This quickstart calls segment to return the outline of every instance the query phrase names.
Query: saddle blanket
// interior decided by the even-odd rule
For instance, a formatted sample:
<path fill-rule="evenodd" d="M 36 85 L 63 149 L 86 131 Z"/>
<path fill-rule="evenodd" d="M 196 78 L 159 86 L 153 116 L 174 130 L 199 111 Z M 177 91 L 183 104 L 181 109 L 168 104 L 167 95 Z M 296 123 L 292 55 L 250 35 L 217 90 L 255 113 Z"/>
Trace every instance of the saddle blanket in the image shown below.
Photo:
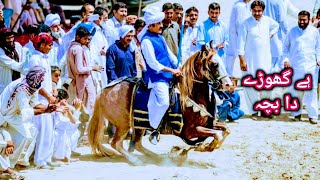
<path fill-rule="evenodd" d="M 132 115 L 134 128 L 143 129 L 152 129 L 149 122 L 149 117 L 148 110 L 147 106 L 150 93 L 151 90 L 149 89 L 144 85 L 135 84 L 136 88 L 136 89 L 135 93 L 133 97 L 134 98 L 132 102 Z M 180 134 L 183 127 L 183 119 L 179 98 L 179 94 L 173 92 L 171 96 L 170 94 L 170 106 L 167 111 L 160 125 L 160 132 L 163 128 L 164 129 L 164 125 L 167 125 L 176 135 Z M 166 127 L 165 127 L 166 130 L 168 128 Z"/>

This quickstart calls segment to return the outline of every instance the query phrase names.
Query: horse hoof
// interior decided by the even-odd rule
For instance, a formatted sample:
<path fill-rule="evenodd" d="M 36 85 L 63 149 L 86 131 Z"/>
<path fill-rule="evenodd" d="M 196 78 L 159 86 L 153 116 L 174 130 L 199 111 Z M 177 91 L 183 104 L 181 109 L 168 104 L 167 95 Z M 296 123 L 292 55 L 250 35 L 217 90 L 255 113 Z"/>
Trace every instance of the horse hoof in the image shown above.
<path fill-rule="evenodd" d="M 195 149 L 195 151 L 202 152 L 204 152 L 206 148 L 204 144 L 199 144 Z"/>
<path fill-rule="evenodd" d="M 132 165 L 137 166 L 142 166 L 144 164 L 141 160 L 136 157 L 131 157 L 127 159 L 129 160 L 129 161 Z"/>
<path fill-rule="evenodd" d="M 181 147 L 177 146 L 173 146 L 175 147 L 172 147 L 171 151 L 169 152 L 174 153 L 175 153 L 181 150 Z"/>

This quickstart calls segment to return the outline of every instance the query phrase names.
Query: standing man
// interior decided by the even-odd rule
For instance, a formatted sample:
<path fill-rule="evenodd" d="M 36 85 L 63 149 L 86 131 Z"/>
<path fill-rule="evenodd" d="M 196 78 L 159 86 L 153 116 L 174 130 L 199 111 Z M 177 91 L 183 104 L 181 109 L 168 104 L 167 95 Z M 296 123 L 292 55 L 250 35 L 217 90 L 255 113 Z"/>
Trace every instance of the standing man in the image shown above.
<path fill-rule="evenodd" d="M 20 44 L 21 43 L 15 42 L 15 34 L 12 30 L 5 28 L 3 28 L 0 33 L 0 94 L 1 94 L 6 86 L 13 81 L 19 78 L 20 78 L 20 73 L 22 70 L 22 62 L 24 62 L 26 58 L 26 50 L 25 52 Z"/>
<path fill-rule="evenodd" d="M 119 28 L 119 32 L 120 40 L 118 40 L 112 45 L 111 45 L 107 51 L 106 62 L 106 70 L 108 78 L 109 83 L 110 82 L 118 78 L 125 77 L 123 76 L 131 77 L 135 77 L 136 75 L 135 58 L 135 53 L 130 51 L 129 47 L 135 33 L 134 31 L 134 27 L 130 25 L 125 25 Z"/>
<path fill-rule="evenodd" d="M 60 22 L 61 20 L 59 15 L 57 14 L 48 14 L 45 19 L 45 20 L 44 24 L 51 28 L 51 34 L 53 38 L 53 46 L 49 54 L 50 64 L 52 66 L 57 66 L 59 65 L 61 60 L 65 53 L 65 51 L 59 50 L 60 48 L 60 44 L 62 43 L 62 39 L 61 39 L 64 35 L 65 34 L 64 30 L 60 27 Z"/>
<path fill-rule="evenodd" d="M 89 19 L 92 14 L 93 16 L 94 11 L 94 7 L 90 4 L 89 3 L 85 3 L 81 8 L 80 13 L 81 11 L 82 21 L 84 22 L 88 22 Z"/>
<path fill-rule="evenodd" d="M 284 52 L 283 56 L 284 60 L 284 68 L 292 67 L 294 71 L 293 78 L 293 83 L 300 79 L 304 78 L 306 74 L 311 74 L 313 79 L 312 86 L 313 84 L 312 90 L 308 91 L 299 91 L 294 89 L 293 84 L 290 89 L 291 95 L 298 98 L 301 103 L 304 98 L 304 100 L 309 119 L 311 124 L 318 124 L 318 105 L 317 96 L 318 74 L 320 62 L 320 41 L 319 32 L 316 28 L 309 24 L 310 20 L 310 13 L 306 11 L 300 11 L 298 18 L 298 26 L 291 29 L 285 41 L 284 46 Z M 295 120 L 301 120 L 301 116 L 302 110 L 291 112 Z"/>
<path fill-rule="evenodd" d="M 94 35 L 95 29 L 93 26 L 86 24 L 81 24 L 77 30 L 76 33 L 75 41 L 72 42 L 67 52 L 67 62 L 68 74 L 72 81 L 69 87 L 70 89 L 70 95 L 71 99 L 75 98 L 79 98 L 84 104 L 91 114 L 96 96 L 96 92 L 92 76 L 90 71 L 98 71 L 103 68 L 100 66 L 90 66 L 90 61 L 86 52 L 86 49 L 89 45 L 91 36 Z"/>
<path fill-rule="evenodd" d="M 164 11 L 165 17 L 162 22 L 163 24 L 162 36 L 163 36 L 166 42 L 166 43 L 175 56 L 178 56 L 179 44 L 180 27 L 179 26 L 177 22 L 173 21 L 174 7 L 171 3 L 165 3 L 162 7 L 162 8 L 163 13 Z"/>
<path fill-rule="evenodd" d="M 288 31 L 288 26 L 285 9 L 284 10 L 284 5 L 283 1 L 275 0 L 265 0 L 266 8 L 263 14 L 271 18 L 276 21 L 279 25 L 279 29 L 277 33 L 271 39 L 271 45 L 272 65 L 272 71 L 277 72 L 280 70 L 280 57 L 282 56 L 283 50 L 283 43 L 286 35 Z"/>
<path fill-rule="evenodd" d="M 170 49 L 167 45 L 164 39 L 161 35 L 163 27 L 162 25 L 162 21 L 165 15 L 157 7 L 153 7 L 146 11 L 143 18 L 146 24 L 141 33 L 139 34 L 139 38 L 142 37 L 141 46 L 142 52 L 147 64 L 147 74 L 149 78 L 148 86 L 151 90 L 148 103 L 149 119 L 151 127 L 155 129 L 150 135 L 149 139 L 152 144 L 156 144 L 160 139 L 160 134 L 158 130 L 158 127 L 161 121 L 169 106 L 169 83 L 174 75 L 178 76 L 182 75 L 180 69 L 176 69 L 177 65 L 177 60 L 176 56 L 172 53 Z"/>
<path fill-rule="evenodd" d="M 117 40 L 119 40 L 119 36 L 118 29 L 126 23 L 125 20 L 125 19 L 127 15 L 127 5 L 121 2 L 117 2 L 113 5 L 112 9 L 113 17 L 106 22 L 107 29 L 106 30 L 105 34 L 107 38 L 109 46 L 110 45 L 112 45 Z"/>
<path fill-rule="evenodd" d="M 312 24 L 316 19 L 317 11 L 319 10 L 320 6 L 320 0 L 315 0 L 315 3 L 312 14 Z"/>
<path fill-rule="evenodd" d="M 260 0 L 256 0 L 251 4 L 252 16 L 244 21 L 240 28 L 239 35 L 239 47 L 238 51 L 240 62 L 240 66 L 242 71 L 244 71 L 244 75 L 251 75 L 255 77 L 257 70 L 262 69 L 267 74 L 271 72 L 272 60 L 271 56 L 270 43 L 270 38 L 275 34 L 276 34 L 279 28 L 279 24 L 275 21 L 267 16 L 263 16 L 263 12 L 265 8 L 264 2 Z M 253 110 L 253 106 L 255 102 L 259 101 L 263 98 L 270 98 L 267 92 L 263 91 L 257 91 L 252 88 L 245 88 L 245 94 L 246 100 L 250 113 L 252 114 L 251 118 L 257 120 L 257 112 Z"/>
<path fill-rule="evenodd" d="M 105 31 L 104 27 L 106 26 L 106 23 L 108 19 L 108 13 L 106 9 L 101 7 L 96 7 L 94 11 L 94 14 L 100 15 L 98 19 L 94 21 L 94 26 L 96 30 L 95 34 L 92 38 L 90 44 L 90 51 L 92 60 L 96 60 L 99 66 L 106 67 L 106 52 L 109 47 L 109 46 L 108 42 L 104 33 Z M 95 72 L 99 75 L 98 79 L 99 81 L 98 86 L 102 86 L 99 88 L 100 90 L 107 86 L 108 80 L 107 82 L 107 77 L 105 69 L 100 72 Z"/>
<path fill-rule="evenodd" d="M 174 21 L 178 23 L 180 27 L 182 24 L 183 10 L 183 6 L 181 4 L 177 3 L 173 3 L 174 11 L 172 21 Z"/>
<path fill-rule="evenodd" d="M 188 18 L 189 22 L 189 26 L 184 33 L 182 43 L 182 64 L 192 55 L 198 50 L 196 43 L 196 42 L 198 27 L 197 23 L 199 10 L 195 7 L 190 7 L 190 8 L 186 10 L 186 17 Z"/>
<path fill-rule="evenodd" d="M 245 20 L 251 16 L 250 8 L 250 4 L 249 4 L 251 0 L 238 0 L 233 6 L 230 18 L 229 29 L 229 45 L 226 54 L 226 62 L 225 60 L 226 68 L 227 72 L 230 77 L 237 78 L 241 78 L 241 71 L 239 66 L 237 66 L 236 61 L 238 62 L 238 56 L 237 52 L 238 46 L 237 48 L 238 43 L 237 42 L 239 34 L 239 30 L 240 26 Z M 235 82 L 237 83 L 236 79 Z"/>
<path fill-rule="evenodd" d="M 229 42 L 229 38 L 227 29 L 224 23 L 223 23 L 218 19 L 220 14 L 220 9 L 221 9 L 219 4 L 214 2 L 209 5 L 208 12 L 209 17 L 207 20 L 200 24 L 199 29 L 198 27 L 197 42 L 198 48 L 201 48 L 201 46 L 207 43 L 210 44 L 211 47 L 215 49 L 217 53 L 224 63 L 225 63 L 225 51 L 228 46 Z"/>

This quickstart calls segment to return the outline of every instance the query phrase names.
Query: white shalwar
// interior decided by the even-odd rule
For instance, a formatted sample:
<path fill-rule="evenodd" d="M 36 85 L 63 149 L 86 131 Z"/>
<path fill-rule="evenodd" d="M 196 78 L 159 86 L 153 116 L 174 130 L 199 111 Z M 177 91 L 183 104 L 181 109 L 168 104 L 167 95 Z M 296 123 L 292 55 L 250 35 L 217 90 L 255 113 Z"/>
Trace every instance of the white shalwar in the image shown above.
<path fill-rule="evenodd" d="M 319 67 L 317 66 L 317 62 L 320 63 L 320 41 L 319 32 L 316 28 L 310 25 L 304 30 L 303 30 L 297 26 L 291 29 L 288 35 L 284 44 L 283 62 L 290 62 L 291 66 L 294 70 L 292 80 L 292 87 L 291 85 L 289 91 L 293 97 L 297 97 L 299 99 L 300 105 L 302 108 L 302 101 L 304 97 L 305 104 L 306 108 L 309 118 L 318 119 L 318 100 L 317 96 L 318 76 Z M 299 91 L 295 90 L 293 86 L 296 81 L 300 79 L 303 79 L 306 74 L 311 74 L 313 79 L 312 84 L 313 86 L 312 90 L 306 91 Z M 301 108 L 300 109 L 301 110 L 292 112 L 292 115 L 295 116 L 300 115 L 302 112 Z"/>
<path fill-rule="evenodd" d="M 10 163 L 9 156 L 6 155 L 5 152 L 7 145 L 7 141 L 12 141 L 10 134 L 2 127 L 0 127 L 0 171 L 4 171 L 10 168 Z"/>
<path fill-rule="evenodd" d="M 99 75 L 100 75 L 99 79 L 101 80 L 102 87 L 101 87 L 102 89 L 107 86 L 108 83 L 107 79 L 106 70 L 105 72 L 106 66 L 106 56 L 100 54 L 101 51 L 104 47 L 104 52 L 106 52 L 109 47 L 108 42 L 105 36 L 104 31 L 101 27 L 95 24 L 94 25 L 95 29 L 96 27 L 96 32 L 94 36 L 92 38 L 90 44 L 91 59 L 96 59 L 100 66 L 102 66 L 104 69 L 100 71 Z"/>
<path fill-rule="evenodd" d="M 18 42 L 15 42 L 15 48 L 18 54 L 19 58 L 19 62 L 17 62 L 6 55 L 3 49 L 1 47 L 0 50 L 0 94 L 3 92 L 4 88 L 12 82 L 12 70 L 14 70 L 20 72 L 22 71 L 23 63 L 26 59 L 26 52 Z"/>
<path fill-rule="evenodd" d="M 245 75 L 251 75 L 255 78 L 257 70 L 261 69 L 268 75 L 271 71 L 271 66 L 272 62 L 270 46 L 270 36 L 276 34 L 279 28 L 279 24 L 272 19 L 266 16 L 261 17 L 260 21 L 258 21 L 252 16 L 244 21 L 240 28 L 239 35 L 239 44 L 238 55 L 244 55 L 247 65 L 247 71 L 242 74 Z M 260 96 L 260 92 L 251 87 L 247 88 L 244 88 L 245 92 L 246 100 L 250 114 L 256 113 L 253 109 L 254 103 L 261 100 L 261 98 L 269 98 L 270 96 L 268 92 L 262 91 Z"/>
<path fill-rule="evenodd" d="M 20 78 L 7 86 L 3 92 L 0 97 L 0 104 L 1 108 L 0 119 L 2 118 L 9 124 L 6 128 L 10 134 L 15 144 L 14 154 L 10 155 L 10 162 L 12 168 L 17 164 L 28 164 L 30 156 L 34 150 L 37 133 L 37 131 L 32 122 L 32 118 L 34 117 L 34 112 L 33 107 L 39 104 L 37 100 L 38 97 L 37 92 L 32 95 L 28 95 L 26 91 L 20 90 L 15 93 L 14 94 L 17 84 L 21 82 L 23 78 Z"/>
<path fill-rule="evenodd" d="M 151 82 L 151 80 L 149 80 L 148 88 L 151 88 L 151 90 L 148 102 L 148 109 L 150 125 L 155 129 L 157 129 L 164 115 L 169 107 L 169 84 L 165 82 Z M 154 47 L 149 39 L 144 39 L 141 43 L 141 48 L 144 58 L 149 66 L 151 68 L 158 72 L 159 72 L 165 67 L 156 59 Z M 178 62 L 176 57 L 172 52 L 167 45 L 168 55 L 172 64 L 177 65 Z M 152 118 L 149 116 L 152 115 Z"/>
<path fill-rule="evenodd" d="M 93 79 L 94 84 L 96 92 L 94 93 L 98 94 L 101 90 L 102 89 L 100 85 L 101 79 L 100 71 L 92 71 L 90 72 Z M 84 49 L 89 61 L 89 66 L 98 66 L 100 65 L 98 61 L 100 60 L 98 59 L 93 59 L 92 56 L 91 50 L 86 46 L 82 45 L 83 48 L 84 46 Z"/>
<path fill-rule="evenodd" d="M 244 20 L 245 20 L 251 16 L 250 7 L 250 3 L 246 3 L 242 0 L 238 0 L 233 6 L 233 7 L 230 18 L 229 29 L 229 45 L 227 49 L 226 56 L 226 69 L 229 76 L 230 77 L 240 78 L 241 76 L 241 70 L 239 65 L 239 61 L 237 51 L 238 46 L 237 48 L 238 43 L 237 43 L 239 32 L 240 25 L 242 24 Z"/>
<path fill-rule="evenodd" d="M 277 33 L 271 38 L 271 45 L 272 65 L 272 72 L 279 72 L 280 70 L 280 59 L 282 55 L 283 51 L 283 43 L 286 35 L 288 31 L 288 26 L 285 9 L 284 8 L 284 3 L 283 1 L 275 0 L 265 0 L 266 7 L 263 14 L 273 19 L 277 22 L 279 23 L 279 29 Z"/>
<path fill-rule="evenodd" d="M 188 27 L 186 30 L 186 31 L 183 36 L 182 43 L 182 48 L 181 46 L 182 53 L 181 64 L 180 63 L 181 67 L 191 55 L 192 56 L 198 49 L 197 45 L 192 43 L 194 39 L 198 38 L 197 37 L 198 27 L 198 25 L 193 26 L 195 27 Z"/>
<path fill-rule="evenodd" d="M 58 112 L 54 113 L 55 133 L 55 139 L 54 152 L 53 157 L 57 159 L 63 159 L 65 158 L 70 159 L 72 151 L 75 151 L 77 147 L 78 141 L 80 137 L 80 133 L 78 129 L 78 127 L 80 123 L 80 121 L 78 120 L 80 116 L 80 112 L 79 111 L 75 111 L 74 110 L 73 115 L 76 120 L 76 124 L 71 123 L 69 118 L 65 116 L 60 112 Z"/>
<path fill-rule="evenodd" d="M 41 166 L 46 165 L 47 162 L 51 162 L 53 152 L 54 142 L 54 130 L 52 117 L 51 113 L 44 113 L 46 114 L 34 115 L 34 124 L 38 131 L 39 132 L 36 144 L 36 148 L 35 152 L 34 161 L 37 166 Z M 28 69 L 32 69 L 35 66 L 40 66 L 45 68 L 46 72 L 44 77 L 44 81 L 42 82 L 41 86 L 48 94 L 52 96 L 52 85 L 51 72 L 50 61 L 48 55 L 43 54 L 39 51 L 35 50 L 32 56 L 28 65 Z M 46 98 L 39 94 L 38 96 L 38 100 L 41 104 L 48 105 L 49 102 Z"/>

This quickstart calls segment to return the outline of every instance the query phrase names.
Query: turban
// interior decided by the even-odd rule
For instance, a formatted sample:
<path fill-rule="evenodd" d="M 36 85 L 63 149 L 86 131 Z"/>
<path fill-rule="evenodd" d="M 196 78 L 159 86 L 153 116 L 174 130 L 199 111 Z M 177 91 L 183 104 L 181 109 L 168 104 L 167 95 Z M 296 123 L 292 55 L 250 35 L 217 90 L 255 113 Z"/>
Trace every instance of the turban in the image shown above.
<path fill-rule="evenodd" d="M 13 35 L 17 34 L 9 28 L 4 27 L 4 29 L 3 27 L 0 31 L 0 40 L 5 41 L 5 38 L 12 35 Z"/>
<path fill-rule="evenodd" d="M 32 88 L 39 88 L 39 86 L 44 79 L 43 80 L 45 73 L 46 73 L 45 68 L 44 68 L 40 66 L 36 66 L 31 69 L 30 70 L 27 74 L 26 77 L 26 81 L 28 85 Z"/>
<path fill-rule="evenodd" d="M 94 35 L 96 31 L 96 27 L 95 29 L 94 25 L 92 25 L 89 23 L 80 23 L 78 27 L 77 28 L 77 29 L 81 27 L 82 27 L 88 30 L 90 34 L 90 36 L 94 36 Z"/>
<path fill-rule="evenodd" d="M 44 24 L 50 27 L 54 25 L 55 24 L 60 24 L 61 18 L 60 20 L 60 16 L 57 14 L 48 14 L 45 19 L 45 20 Z"/>
<path fill-rule="evenodd" d="M 40 33 L 39 35 L 35 36 L 32 40 L 34 47 L 37 49 L 41 46 L 39 45 L 43 43 L 48 44 L 52 44 L 53 40 L 52 36 L 50 34 L 46 33 Z"/>
<path fill-rule="evenodd" d="M 146 25 L 139 34 L 138 37 L 138 38 L 140 42 L 142 38 L 146 32 L 148 28 L 148 25 L 155 24 L 162 21 L 164 19 L 165 15 L 163 12 L 161 12 L 159 8 L 155 6 L 146 10 L 142 19 L 145 21 Z"/>
<path fill-rule="evenodd" d="M 119 36 L 120 38 L 124 38 L 130 31 L 134 31 L 133 32 L 135 31 L 133 26 L 131 25 L 124 25 L 120 27 L 119 30 Z"/>
<path fill-rule="evenodd" d="M 147 25 L 154 24 L 160 22 L 164 19 L 165 15 L 163 12 L 162 13 L 158 7 L 151 7 L 151 8 L 146 10 L 144 14 L 143 18 L 146 24 Z"/>

